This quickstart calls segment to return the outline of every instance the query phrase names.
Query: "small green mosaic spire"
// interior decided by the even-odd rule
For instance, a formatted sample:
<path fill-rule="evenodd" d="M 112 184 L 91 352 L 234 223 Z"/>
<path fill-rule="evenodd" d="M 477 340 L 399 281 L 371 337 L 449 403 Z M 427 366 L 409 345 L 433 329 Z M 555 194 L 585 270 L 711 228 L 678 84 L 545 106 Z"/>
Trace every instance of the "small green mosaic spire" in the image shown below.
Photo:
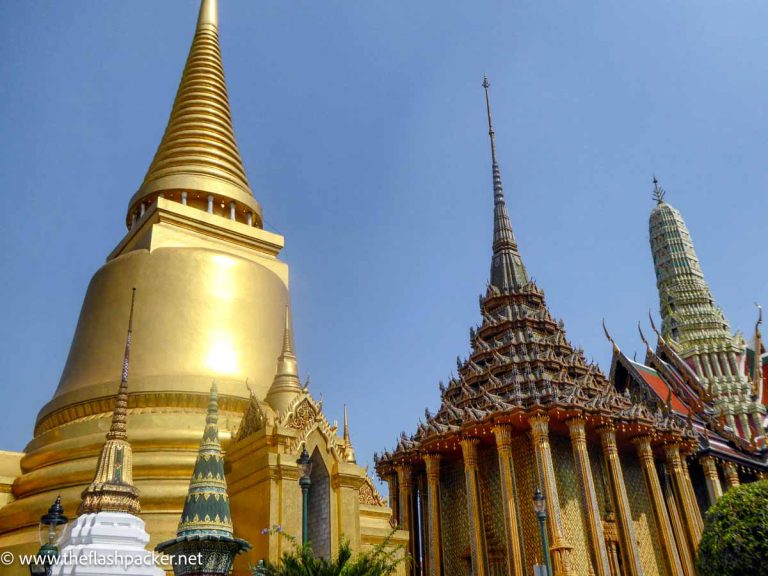
<path fill-rule="evenodd" d="M 679 211 L 665 201 L 665 193 L 655 177 L 653 198 L 657 204 L 651 212 L 649 225 L 650 241 L 656 276 L 662 322 L 662 335 L 697 374 L 710 394 L 718 410 L 735 430 L 740 428 L 743 436 L 750 438 L 750 423 L 758 427 L 756 414 L 761 411 L 751 397 L 752 389 L 749 381 L 740 368 L 744 347 L 742 339 L 732 333 L 728 321 L 716 303 L 706 282 L 688 229 Z"/>
<path fill-rule="evenodd" d="M 177 534 L 179 536 L 187 536 L 197 534 L 224 536 L 233 537 L 233 531 L 224 468 L 223 456 L 218 434 L 218 396 L 215 381 L 211 389 L 205 428 L 203 434 Z"/>

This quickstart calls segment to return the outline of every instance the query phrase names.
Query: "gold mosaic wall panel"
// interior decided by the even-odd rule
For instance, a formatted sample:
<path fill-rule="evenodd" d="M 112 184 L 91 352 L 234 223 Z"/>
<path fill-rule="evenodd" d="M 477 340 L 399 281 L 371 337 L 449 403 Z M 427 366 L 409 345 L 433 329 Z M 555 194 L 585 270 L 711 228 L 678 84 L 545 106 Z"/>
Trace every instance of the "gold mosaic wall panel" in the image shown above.
<path fill-rule="evenodd" d="M 535 461 L 533 451 L 529 439 L 524 435 L 519 435 L 512 438 L 512 449 L 518 497 L 518 508 L 520 516 L 523 534 L 526 574 L 533 574 L 533 564 L 543 562 L 541 539 L 540 539 L 538 522 L 533 507 L 532 500 L 535 488 L 538 484 L 538 477 L 535 468 Z"/>
<path fill-rule="evenodd" d="M 565 536 L 572 549 L 570 556 L 571 564 L 574 574 L 590 574 L 587 534 L 587 530 L 585 526 L 577 472 L 570 440 L 566 437 L 550 436 L 550 442 Z"/>
<path fill-rule="evenodd" d="M 621 464 L 635 529 L 635 534 L 637 538 L 641 565 L 645 576 L 661 576 L 665 574 L 663 554 L 653 512 L 646 489 L 641 466 L 637 458 L 630 454 L 621 454 Z"/>
<path fill-rule="evenodd" d="M 596 444 L 588 444 L 588 450 L 590 462 L 595 488 L 597 500 L 601 516 L 601 520 L 605 518 L 609 504 L 612 508 L 612 503 L 608 503 L 607 484 L 607 480 L 606 473 L 603 462 L 602 452 L 600 446 Z"/>
<path fill-rule="evenodd" d="M 480 486 L 490 570 L 492 576 L 497 575 L 502 576 L 507 573 L 506 548 L 504 533 L 504 517 L 499 466 L 498 453 L 495 446 L 481 448 L 479 455 Z"/>
<path fill-rule="evenodd" d="M 466 492 L 463 459 L 451 461 L 443 460 L 441 464 L 440 484 L 441 526 L 444 572 L 445 576 L 464 576 L 466 572 L 466 560 L 464 556 L 469 544 Z"/>

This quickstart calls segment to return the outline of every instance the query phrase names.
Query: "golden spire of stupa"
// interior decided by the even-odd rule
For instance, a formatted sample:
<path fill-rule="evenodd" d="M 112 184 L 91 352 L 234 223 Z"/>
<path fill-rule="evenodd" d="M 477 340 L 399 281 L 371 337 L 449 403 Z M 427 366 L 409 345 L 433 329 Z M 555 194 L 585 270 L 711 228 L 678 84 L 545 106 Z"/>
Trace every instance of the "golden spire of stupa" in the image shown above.
<path fill-rule="evenodd" d="M 116 397 L 111 426 L 106 436 L 107 440 L 100 454 L 94 479 L 82 494 L 82 499 L 77 515 L 109 511 L 138 514 L 140 510 L 138 491 L 132 483 L 132 450 L 127 438 L 126 426 L 127 422 L 128 391 L 127 387 L 135 294 L 135 288 L 133 288 L 120 387 Z"/>
<path fill-rule="evenodd" d="M 257 226 L 262 226 L 261 208 L 251 192 L 235 138 L 218 38 L 218 0 L 202 0 L 195 34 L 164 135 L 141 186 L 130 202 L 127 218 L 128 223 L 142 202 L 153 201 L 160 193 L 168 197 L 181 196 L 185 191 L 190 198 L 190 203 L 203 205 L 207 203 L 232 205 L 237 212 L 252 213 Z"/>
<path fill-rule="evenodd" d="M 345 449 L 344 449 L 346 461 L 351 462 L 356 462 L 356 458 L 354 449 L 352 445 L 351 440 L 348 421 L 348 412 L 346 403 L 344 404 L 343 423 L 343 436 Z"/>
<path fill-rule="evenodd" d="M 278 358 L 275 377 L 265 399 L 277 413 L 281 413 L 288 409 L 293 399 L 298 395 L 302 393 L 302 389 L 298 373 L 297 358 L 295 354 L 291 324 L 290 308 L 286 305 L 285 312 L 285 322 L 282 352 Z"/>

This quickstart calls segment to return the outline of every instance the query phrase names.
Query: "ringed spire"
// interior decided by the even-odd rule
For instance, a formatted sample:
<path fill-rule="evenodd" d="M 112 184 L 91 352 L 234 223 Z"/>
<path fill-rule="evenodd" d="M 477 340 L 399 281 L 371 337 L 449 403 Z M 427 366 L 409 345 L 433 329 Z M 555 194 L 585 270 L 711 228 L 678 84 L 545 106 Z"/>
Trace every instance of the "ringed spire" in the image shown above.
<path fill-rule="evenodd" d="M 132 294 L 120 385 L 116 397 L 110 429 L 106 436 L 106 441 L 99 456 L 95 475 L 91 483 L 82 493 L 82 499 L 78 509 L 78 515 L 108 511 L 113 512 L 122 512 L 135 515 L 140 512 L 139 491 L 133 484 L 132 463 L 132 448 L 128 440 L 127 429 L 128 380 L 135 296 L 136 289 L 132 288 Z"/>
<path fill-rule="evenodd" d="M 262 227 L 261 209 L 250 188 L 235 137 L 218 36 L 218 0 L 201 0 L 195 33 L 165 132 L 141 186 L 131 199 L 126 219 L 129 226 L 134 214 L 143 214 L 142 206 L 161 195 L 167 198 L 183 198 L 184 203 L 199 207 L 224 205 L 226 210 L 239 215 L 238 221 L 255 221 L 256 226 Z"/>
<path fill-rule="evenodd" d="M 484 89 L 492 160 L 492 169 L 494 200 L 494 216 L 493 253 L 490 280 L 490 284 L 502 291 L 518 290 L 529 282 L 526 270 L 521 258 L 511 224 L 505 201 L 499 166 L 496 151 L 495 132 L 493 127 L 489 93 L 490 83 L 485 75 L 482 85 Z"/>

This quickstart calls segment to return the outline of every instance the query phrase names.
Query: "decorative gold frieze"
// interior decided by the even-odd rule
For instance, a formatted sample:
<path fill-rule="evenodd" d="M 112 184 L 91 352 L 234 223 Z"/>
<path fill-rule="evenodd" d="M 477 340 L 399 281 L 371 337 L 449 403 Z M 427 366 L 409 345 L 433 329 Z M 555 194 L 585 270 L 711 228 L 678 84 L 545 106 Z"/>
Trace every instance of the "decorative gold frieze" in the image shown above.
<path fill-rule="evenodd" d="M 384 501 L 370 478 L 366 475 L 362 484 L 359 490 L 359 500 L 360 504 L 364 505 L 380 507 L 385 507 Z"/>

